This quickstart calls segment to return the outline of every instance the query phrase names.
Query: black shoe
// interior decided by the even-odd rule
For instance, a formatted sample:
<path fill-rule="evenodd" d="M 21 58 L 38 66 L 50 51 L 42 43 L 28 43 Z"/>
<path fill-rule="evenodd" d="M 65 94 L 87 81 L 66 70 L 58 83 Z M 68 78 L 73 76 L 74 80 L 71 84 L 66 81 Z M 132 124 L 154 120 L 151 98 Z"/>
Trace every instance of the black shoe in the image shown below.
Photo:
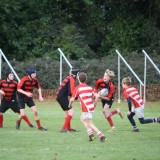
<path fill-rule="evenodd" d="M 134 132 L 139 132 L 141 131 L 137 128 L 135 128 L 131 131 Z"/>
<path fill-rule="evenodd" d="M 48 129 L 41 127 L 39 128 L 37 129 L 39 130 L 44 131 L 48 131 L 46 130 Z"/>
<path fill-rule="evenodd" d="M 68 129 L 63 130 L 63 129 L 59 131 L 62 133 L 66 133 L 71 131 L 66 130 Z"/>
<path fill-rule="evenodd" d="M 96 138 L 93 134 L 89 136 L 89 141 L 92 141 Z"/>
<path fill-rule="evenodd" d="M 81 132 L 78 130 L 72 129 L 70 130 L 68 131 L 70 132 Z"/>
<path fill-rule="evenodd" d="M 16 121 L 16 129 L 20 129 L 20 122 Z"/>
<path fill-rule="evenodd" d="M 157 120 L 158 123 L 160 123 L 160 117 L 158 117 Z"/>
<path fill-rule="evenodd" d="M 31 128 L 35 128 L 35 125 L 34 127 L 31 123 L 29 126 Z"/>
<path fill-rule="evenodd" d="M 100 142 L 104 142 L 108 140 L 107 139 L 104 135 L 104 137 L 100 138 Z"/>

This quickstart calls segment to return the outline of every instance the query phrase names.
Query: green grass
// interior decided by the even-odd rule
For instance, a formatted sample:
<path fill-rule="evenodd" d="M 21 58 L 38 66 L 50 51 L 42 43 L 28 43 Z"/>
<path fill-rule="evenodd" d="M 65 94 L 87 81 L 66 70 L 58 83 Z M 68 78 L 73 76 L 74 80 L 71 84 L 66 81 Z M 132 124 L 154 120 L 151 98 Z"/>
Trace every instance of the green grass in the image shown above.
<path fill-rule="evenodd" d="M 135 116 L 135 118 L 138 126 L 141 132 L 137 133 L 131 132 L 132 128 L 128 120 L 125 115 L 125 119 L 120 119 L 119 115 L 114 115 L 113 120 L 117 129 L 116 133 L 109 133 L 105 132 L 110 128 L 107 122 L 104 118 L 102 114 L 101 104 L 99 103 L 95 111 L 93 121 L 96 126 L 108 137 L 108 141 L 104 143 L 100 142 L 97 135 L 95 141 L 91 142 L 88 141 L 88 136 L 80 120 L 81 111 L 79 103 L 77 102 L 74 103 L 75 114 L 72 123 L 73 128 L 81 130 L 81 132 L 77 133 L 60 133 L 59 131 L 62 125 L 64 118 L 64 113 L 56 102 L 47 102 L 41 103 L 37 102 L 38 110 L 42 125 L 48 128 L 47 132 L 38 131 L 37 129 L 32 129 L 28 127 L 24 121 L 22 121 L 20 130 L 15 130 L 15 122 L 18 116 L 11 111 L 7 111 L 4 115 L 4 127 L 0 129 L 0 160 L 12 160 L 10 159 L 19 160 L 87 160 L 154 160 L 160 160 L 160 124 L 151 124 L 141 125 Z M 145 109 L 145 117 L 160 117 L 160 109 L 159 102 L 147 102 Z M 127 108 L 127 104 L 121 103 L 120 105 L 115 102 L 112 110 L 117 107 L 122 107 L 122 111 L 126 116 Z M 27 114 L 31 121 L 35 125 L 32 113 L 28 108 L 26 108 Z"/>

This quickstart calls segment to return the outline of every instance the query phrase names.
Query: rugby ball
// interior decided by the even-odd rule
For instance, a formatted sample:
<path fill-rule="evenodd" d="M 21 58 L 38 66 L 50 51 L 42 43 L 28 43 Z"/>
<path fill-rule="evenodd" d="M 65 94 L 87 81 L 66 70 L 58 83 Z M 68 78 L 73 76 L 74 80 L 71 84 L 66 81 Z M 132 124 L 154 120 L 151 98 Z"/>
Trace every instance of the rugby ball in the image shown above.
<path fill-rule="evenodd" d="M 107 96 L 109 92 L 110 91 L 106 88 L 102 88 L 104 89 L 100 90 L 100 96 Z"/>

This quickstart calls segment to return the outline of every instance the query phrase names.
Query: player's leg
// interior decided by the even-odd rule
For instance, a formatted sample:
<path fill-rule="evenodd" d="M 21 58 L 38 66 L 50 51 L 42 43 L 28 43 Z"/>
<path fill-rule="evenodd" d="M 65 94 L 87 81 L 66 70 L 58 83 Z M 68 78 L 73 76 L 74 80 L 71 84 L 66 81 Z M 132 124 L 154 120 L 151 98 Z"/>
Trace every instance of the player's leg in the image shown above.
<path fill-rule="evenodd" d="M 103 109 L 103 113 L 109 124 L 111 128 L 108 132 L 112 132 L 116 130 L 116 129 L 112 120 L 112 119 L 111 115 L 109 111 L 110 103 L 109 105 L 107 101 L 102 101 Z"/>
<path fill-rule="evenodd" d="M 65 113 L 65 119 L 61 129 L 61 132 L 65 132 L 69 131 L 71 132 L 75 132 L 78 130 L 72 129 L 71 125 L 71 121 L 74 114 L 74 109 L 72 108 L 68 108 L 69 102 L 68 97 L 64 97 L 62 98 L 57 98 L 57 100 L 60 105 L 62 109 Z"/>
<path fill-rule="evenodd" d="M 154 123 L 158 121 L 158 118 L 152 118 L 144 119 L 144 105 L 143 105 L 140 107 L 135 109 L 135 113 L 139 120 L 141 124 L 143 124 Z"/>
<path fill-rule="evenodd" d="M 27 123 L 29 127 L 34 128 L 34 127 L 31 123 L 26 114 L 24 114 L 23 118 L 20 114 L 20 109 L 18 107 L 18 103 L 16 102 L 12 102 L 14 103 L 11 103 L 10 107 L 13 112 L 18 113 L 19 116 L 17 120 L 19 122 L 21 122 L 22 117 L 26 123 Z"/>
<path fill-rule="evenodd" d="M 38 115 L 37 108 L 35 105 L 35 104 L 32 98 L 30 98 L 30 99 L 26 101 L 26 103 L 30 109 L 31 109 L 34 116 L 34 118 L 36 122 L 38 129 L 42 131 L 47 131 L 47 129 L 41 126 L 40 119 Z"/>
<path fill-rule="evenodd" d="M 86 129 L 87 133 L 89 136 L 89 141 L 93 141 L 95 138 L 93 131 L 88 125 L 86 121 L 86 113 L 82 113 L 81 118 L 80 119 Z"/>
<path fill-rule="evenodd" d="M 135 132 L 139 132 L 139 130 L 136 124 L 134 119 L 133 118 L 135 114 L 134 112 L 128 112 L 127 116 L 130 122 L 133 127 L 133 131 Z"/>
<path fill-rule="evenodd" d="M 20 113 L 16 122 L 16 129 L 20 129 L 20 126 L 21 120 L 25 115 L 26 117 L 25 108 L 25 103 L 24 99 L 18 99 L 18 108 L 20 112 Z"/>
<path fill-rule="evenodd" d="M 42 131 L 47 131 L 47 129 L 43 127 L 42 126 L 40 122 L 40 119 L 38 115 L 37 108 L 35 105 L 29 108 L 31 109 L 34 116 L 34 118 L 36 122 L 38 129 Z"/>
<path fill-rule="evenodd" d="M 0 128 L 4 127 L 3 126 L 3 114 L 4 113 L 0 112 Z"/>
<path fill-rule="evenodd" d="M 9 108 L 6 102 L 4 101 L 6 100 L 2 100 L 1 102 L 0 111 L 0 128 L 3 128 L 3 118 L 4 120 L 3 116 L 3 112 L 4 114 Z"/>
<path fill-rule="evenodd" d="M 122 113 L 121 114 L 121 109 L 119 108 L 110 112 L 111 116 L 116 115 L 114 114 L 119 114 L 119 115 L 123 120 L 124 117 Z"/>
<path fill-rule="evenodd" d="M 92 117 L 92 113 L 84 113 L 83 111 L 82 116 L 82 120 L 81 120 L 86 128 L 87 129 L 89 129 L 87 131 L 89 135 L 90 141 L 93 141 L 95 138 L 93 134 L 93 131 L 96 132 L 99 137 L 101 142 L 103 142 L 107 140 L 107 139 L 101 131 L 93 124 L 92 119 L 93 115 Z"/>

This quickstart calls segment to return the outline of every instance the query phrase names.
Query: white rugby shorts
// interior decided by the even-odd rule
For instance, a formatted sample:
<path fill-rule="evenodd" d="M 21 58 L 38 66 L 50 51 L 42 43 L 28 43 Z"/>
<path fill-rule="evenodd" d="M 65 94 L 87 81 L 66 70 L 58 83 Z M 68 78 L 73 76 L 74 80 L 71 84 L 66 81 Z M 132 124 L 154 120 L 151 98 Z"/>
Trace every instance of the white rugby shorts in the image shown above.
<path fill-rule="evenodd" d="M 137 108 L 136 109 L 133 105 L 132 107 L 132 110 L 131 111 L 135 113 L 138 118 L 144 118 L 144 105 L 141 106 Z"/>
<path fill-rule="evenodd" d="M 81 119 L 85 120 L 86 119 L 92 119 L 93 117 L 93 112 L 82 112 L 81 117 Z"/>

